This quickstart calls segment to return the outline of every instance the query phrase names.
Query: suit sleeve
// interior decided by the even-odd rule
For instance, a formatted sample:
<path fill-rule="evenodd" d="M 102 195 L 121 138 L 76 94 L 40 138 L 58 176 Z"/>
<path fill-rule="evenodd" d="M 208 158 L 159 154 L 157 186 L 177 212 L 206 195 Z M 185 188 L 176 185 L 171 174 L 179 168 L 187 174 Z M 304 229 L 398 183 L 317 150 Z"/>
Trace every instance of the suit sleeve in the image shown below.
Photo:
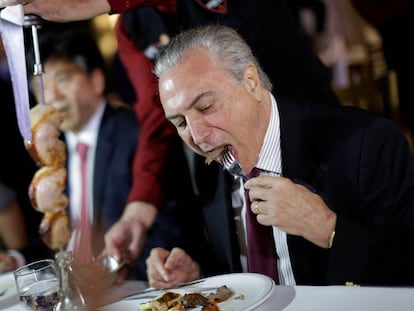
<path fill-rule="evenodd" d="M 155 7 L 166 10 L 166 11 L 175 10 L 176 0 L 127 0 L 129 1 L 121 0 L 107 0 L 111 8 L 111 13 L 120 13 L 128 11 L 134 8 Z"/>
<path fill-rule="evenodd" d="M 134 109 L 137 115 L 140 125 L 140 134 L 138 140 L 138 148 L 134 159 L 133 168 L 133 173 L 132 188 L 128 198 L 128 202 L 135 201 L 143 201 L 158 206 L 163 202 L 162 187 L 163 173 L 172 144 L 176 143 L 178 135 L 176 133 L 175 128 L 166 120 L 158 95 L 158 85 L 157 80 L 153 72 L 153 64 L 142 52 L 136 44 L 128 37 L 123 25 L 122 17 L 119 19 L 115 29 L 119 47 L 118 49 L 120 58 L 126 68 L 127 74 L 133 86 L 136 96 L 136 100 L 134 104 Z"/>
<path fill-rule="evenodd" d="M 345 217 L 339 213 L 336 226 L 336 234 L 332 250 L 329 277 L 331 281 L 345 279 L 360 284 L 368 284 L 374 282 L 378 284 L 408 285 L 414 278 L 414 269 L 412 264 L 414 257 L 410 249 L 414 239 L 414 158 L 404 135 L 393 124 L 380 119 L 367 129 L 361 142 L 358 181 L 360 197 L 359 221 L 351 220 L 357 216 Z M 352 274 L 353 278 L 349 279 Z"/>

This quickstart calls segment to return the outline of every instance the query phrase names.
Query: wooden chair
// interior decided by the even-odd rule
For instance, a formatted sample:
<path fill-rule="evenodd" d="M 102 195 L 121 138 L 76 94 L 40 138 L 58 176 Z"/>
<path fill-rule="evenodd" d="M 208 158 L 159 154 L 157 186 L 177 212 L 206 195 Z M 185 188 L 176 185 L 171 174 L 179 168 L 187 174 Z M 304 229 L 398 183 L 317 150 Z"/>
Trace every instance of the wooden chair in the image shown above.
<path fill-rule="evenodd" d="M 363 108 L 377 114 L 383 114 L 385 108 L 384 103 L 385 99 L 381 89 L 378 81 L 385 79 L 387 72 L 383 62 L 382 54 L 377 55 L 383 51 L 366 46 L 364 56 L 350 60 L 347 66 L 348 85 L 342 87 L 334 86 L 334 90 L 343 105 L 349 105 Z"/>

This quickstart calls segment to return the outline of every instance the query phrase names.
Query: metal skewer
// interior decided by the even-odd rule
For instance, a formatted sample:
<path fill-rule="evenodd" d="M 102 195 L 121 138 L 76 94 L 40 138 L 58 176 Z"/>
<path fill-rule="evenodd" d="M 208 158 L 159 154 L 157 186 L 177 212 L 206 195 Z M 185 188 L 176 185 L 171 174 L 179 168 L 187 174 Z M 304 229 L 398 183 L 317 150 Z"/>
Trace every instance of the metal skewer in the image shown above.
<path fill-rule="evenodd" d="M 30 15 L 25 15 L 24 22 L 24 26 L 28 28 L 29 27 L 31 28 L 35 61 L 33 71 L 36 81 L 36 85 L 40 99 L 40 104 L 46 104 L 45 100 L 43 82 L 42 76 L 43 72 L 40 56 L 38 36 L 38 30 L 41 26 L 42 22 L 41 18 L 32 14 L 28 14 Z"/>

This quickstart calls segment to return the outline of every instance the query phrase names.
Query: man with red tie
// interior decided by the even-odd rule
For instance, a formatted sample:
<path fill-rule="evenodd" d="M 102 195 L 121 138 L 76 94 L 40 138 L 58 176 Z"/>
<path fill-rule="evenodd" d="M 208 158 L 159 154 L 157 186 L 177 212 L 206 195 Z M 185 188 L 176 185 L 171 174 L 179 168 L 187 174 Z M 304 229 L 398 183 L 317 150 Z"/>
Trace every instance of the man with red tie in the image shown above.
<path fill-rule="evenodd" d="M 69 210 L 72 232 L 72 237 L 67 247 L 74 251 L 74 263 L 80 266 L 89 262 L 101 254 L 104 248 L 104 233 L 122 216 L 132 184 L 133 161 L 137 148 L 140 125 L 133 110 L 129 106 L 109 100 L 109 87 L 106 80 L 106 64 L 93 36 L 87 30 L 71 29 L 73 25 L 45 24 L 39 37 L 40 55 L 44 70 L 43 79 L 44 96 L 46 105 L 53 105 L 64 117 L 60 128 L 63 132 L 68 154 L 67 158 Z M 186 165 L 182 148 L 170 153 L 170 159 L 174 162 L 165 173 L 171 178 L 180 174 L 181 182 L 172 182 L 167 178 L 162 181 L 169 184 L 165 193 L 165 202 L 145 240 L 142 248 L 137 250 L 139 256 L 138 261 L 129 263 L 132 267 L 136 267 L 134 278 L 146 279 L 146 269 L 145 260 L 152 247 L 162 245 L 167 248 L 180 244 L 184 247 L 187 239 L 180 230 L 183 226 L 176 222 L 184 218 L 180 213 L 191 215 L 191 211 L 184 209 L 180 204 L 191 207 L 182 194 L 188 185 L 191 189 L 190 178 L 186 179 Z M 28 52 L 29 64 L 34 62 L 33 53 Z M 35 97 L 39 99 L 41 94 L 35 89 Z"/>

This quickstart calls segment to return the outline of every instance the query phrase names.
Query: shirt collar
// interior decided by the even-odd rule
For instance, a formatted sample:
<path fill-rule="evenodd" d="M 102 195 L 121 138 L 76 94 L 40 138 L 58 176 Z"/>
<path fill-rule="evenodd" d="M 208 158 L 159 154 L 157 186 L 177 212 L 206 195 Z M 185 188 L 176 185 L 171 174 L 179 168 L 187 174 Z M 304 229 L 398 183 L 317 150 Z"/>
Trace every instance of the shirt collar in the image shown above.
<path fill-rule="evenodd" d="M 256 165 L 256 167 L 264 171 L 281 173 L 281 163 L 280 156 L 281 158 L 280 145 L 280 119 L 276 100 L 273 95 L 269 93 L 271 100 L 271 112 L 269 124 L 260 153 L 259 154 L 259 159 Z"/>
<path fill-rule="evenodd" d="M 70 131 L 65 132 L 66 140 L 67 138 L 68 143 L 72 145 L 76 145 L 76 143 L 81 142 L 88 144 L 90 146 L 94 145 L 96 141 L 98 132 L 105 108 L 105 102 L 102 102 L 98 107 L 95 112 L 90 119 L 80 131 L 75 134 L 74 132 Z"/>

